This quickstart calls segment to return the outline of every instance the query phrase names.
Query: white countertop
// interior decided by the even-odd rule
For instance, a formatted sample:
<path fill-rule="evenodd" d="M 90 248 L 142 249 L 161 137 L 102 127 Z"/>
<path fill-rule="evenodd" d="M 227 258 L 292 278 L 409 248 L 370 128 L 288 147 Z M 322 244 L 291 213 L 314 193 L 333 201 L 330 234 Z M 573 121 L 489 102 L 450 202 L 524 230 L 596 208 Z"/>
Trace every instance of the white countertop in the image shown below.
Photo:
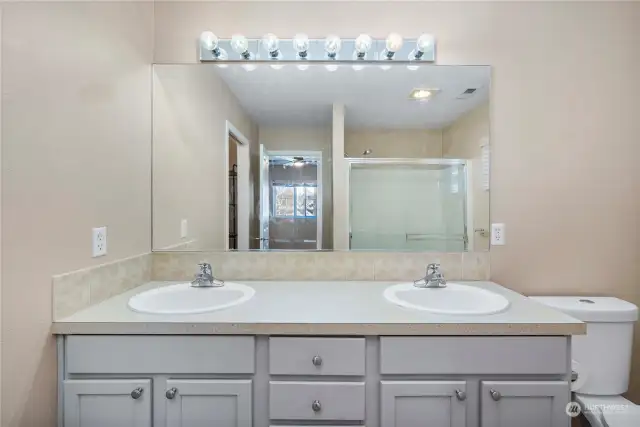
<path fill-rule="evenodd" d="M 399 307 L 386 301 L 383 296 L 383 289 L 398 282 L 323 282 L 241 281 L 257 290 L 255 296 L 244 304 L 222 310 L 199 314 L 183 315 L 158 315 L 133 312 L 127 306 L 128 298 L 140 292 L 153 288 L 183 282 L 151 282 L 95 305 L 54 323 L 52 329 L 54 334 L 240 334 L 263 335 L 573 335 L 586 333 L 585 324 L 569 316 L 491 282 L 459 282 L 493 291 L 504 296 L 510 301 L 510 307 L 505 312 L 489 315 L 455 315 L 437 314 Z"/>

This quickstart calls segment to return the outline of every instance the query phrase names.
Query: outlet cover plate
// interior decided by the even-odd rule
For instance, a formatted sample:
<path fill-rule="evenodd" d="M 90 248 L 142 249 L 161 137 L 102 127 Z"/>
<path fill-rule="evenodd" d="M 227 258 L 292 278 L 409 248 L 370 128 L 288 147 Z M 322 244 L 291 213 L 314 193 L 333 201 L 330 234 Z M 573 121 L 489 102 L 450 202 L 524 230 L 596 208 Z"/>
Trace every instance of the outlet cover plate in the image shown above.
<path fill-rule="evenodd" d="M 491 225 L 491 245 L 493 246 L 506 245 L 505 223 L 495 223 Z"/>
<path fill-rule="evenodd" d="M 107 227 L 92 228 L 92 257 L 98 257 L 103 256 L 107 254 Z"/>

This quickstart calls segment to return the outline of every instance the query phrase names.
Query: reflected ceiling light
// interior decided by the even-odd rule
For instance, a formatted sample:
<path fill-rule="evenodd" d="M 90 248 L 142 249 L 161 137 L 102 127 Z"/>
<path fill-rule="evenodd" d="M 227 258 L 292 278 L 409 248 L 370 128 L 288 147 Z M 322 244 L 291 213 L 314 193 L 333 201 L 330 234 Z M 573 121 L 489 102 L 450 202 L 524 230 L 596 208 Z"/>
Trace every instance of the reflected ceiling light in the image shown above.
<path fill-rule="evenodd" d="M 210 31 L 205 31 L 201 33 L 200 39 L 200 43 L 203 49 L 210 51 L 215 58 L 223 60 L 228 59 L 228 56 L 225 50 L 219 47 L 219 39 L 215 34 Z"/>
<path fill-rule="evenodd" d="M 293 46 L 297 53 L 297 59 L 307 59 L 309 46 L 310 45 L 308 36 L 303 33 L 299 33 L 294 36 L 293 41 Z"/>
<path fill-rule="evenodd" d="M 423 100 L 427 100 L 433 97 L 433 96 L 437 91 L 438 93 L 438 89 L 415 88 L 411 91 L 409 95 L 409 99 L 414 100 L 422 101 Z"/>
<path fill-rule="evenodd" d="M 298 64 L 296 65 L 297 69 L 303 71 L 308 69 L 309 67 L 309 65 L 305 63 L 301 63 L 303 64 Z"/>
<path fill-rule="evenodd" d="M 417 40 L 416 44 L 416 48 L 410 53 L 409 58 L 411 60 L 421 60 L 425 52 L 433 48 L 435 41 L 433 36 L 428 34 L 422 34 Z"/>
<path fill-rule="evenodd" d="M 338 69 L 338 65 L 336 64 L 328 64 L 324 66 L 328 71 L 332 72 L 337 70 Z"/>
<path fill-rule="evenodd" d="M 341 40 L 338 36 L 334 35 L 329 35 L 325 40 L 324 48 L 328 59 L 335 60 L 338 58 L 338 54 L 341 48 Z"/>
<path fill-rule="evenodd" d="M 246 64 L 242 64 L 241 67 L 246 71 L 252 71 L 256 69 L 257 69 L 257 65 L 253 63 L 248 63 Z"/>
<path fill-rule="evenodd" d="M 384 59 L 391 60 L 393 59 L 396 52 L 401 49 L 403 44 L 403 40 L 401 36 L 397 33 L 391 33 L 386 37 L 385 49 L 382 53 L 382 56 Z"/>
<path fill-rule="evenodd" d="M 373 43 L 372 39 L 369 35 L 365 34 L 360 34 L 355 41 L 355 50 L 353 56 L 354 59 L 358 60 L 362 60 L 366 59 L 367 53 L 371 48 Z"/>
<path fill-rule="evenodd" d="M 281 55 L 279 48 L 279 42 L 278 37 L 272 33 L 268 33 L 263 36 L 262 41 L 262 45 L 269 55 L 270 59 L 280 59 Z"/>
<path fill-rule="evenodd" d="M 236 34 L 232 36 L 230 43 L 231 46 L 234 51 L 241 55 L 242 58 L 246 60 L 250 60 L 254 58 L 254 56 L 249 50 L 249 42 L 247 38 L 241 34 Z"/>
<path fill-rule="evenodd" d="M 371 148 L 367 148 L 367 149 L 363 151 L 362 155 L 365 156 L 372 154 L 372 150 Z"/>

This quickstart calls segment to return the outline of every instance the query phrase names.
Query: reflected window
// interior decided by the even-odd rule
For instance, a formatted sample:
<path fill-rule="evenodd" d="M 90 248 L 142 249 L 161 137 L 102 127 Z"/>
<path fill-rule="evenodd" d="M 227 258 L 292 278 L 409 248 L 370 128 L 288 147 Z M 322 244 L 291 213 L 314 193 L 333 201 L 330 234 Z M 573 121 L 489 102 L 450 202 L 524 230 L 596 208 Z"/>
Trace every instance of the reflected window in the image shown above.
<path fill-rule="evenodd" d="M 274 205 L 273 210 L 275 217 L 286 218 L 316 218 L 316 200 L 317 188 L 316 184 L 296 184 L 294 185 L 273 185 L 273 201 Z"/>

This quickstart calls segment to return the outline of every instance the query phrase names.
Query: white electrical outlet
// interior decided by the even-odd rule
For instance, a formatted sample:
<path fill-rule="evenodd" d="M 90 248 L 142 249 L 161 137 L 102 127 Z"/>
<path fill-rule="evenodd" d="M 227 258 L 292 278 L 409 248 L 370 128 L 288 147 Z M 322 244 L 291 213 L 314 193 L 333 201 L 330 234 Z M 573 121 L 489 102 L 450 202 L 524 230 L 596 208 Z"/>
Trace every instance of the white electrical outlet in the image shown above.
<path fill-rule="evenodd" d="M 92 254 L 93 257 L 98 257 L 103 256 L 107 254 L 107 227 L 101 227 L 97 228 L 92 228 L 92 247 L 93 245 Z"/>
<path fill-rule="evenodd" d="M 186 238 L 188 234 L 188 223 L 187 219 L 182 219 L 181 221 L 180 234 L 181 238 Z"/>
<path fill-rule="evenodd" d="M 503 223 L 495 223 L 491 225 L 491 245 L 495 246 L 500 245 L 506 245 L 505 224 Z"/>

